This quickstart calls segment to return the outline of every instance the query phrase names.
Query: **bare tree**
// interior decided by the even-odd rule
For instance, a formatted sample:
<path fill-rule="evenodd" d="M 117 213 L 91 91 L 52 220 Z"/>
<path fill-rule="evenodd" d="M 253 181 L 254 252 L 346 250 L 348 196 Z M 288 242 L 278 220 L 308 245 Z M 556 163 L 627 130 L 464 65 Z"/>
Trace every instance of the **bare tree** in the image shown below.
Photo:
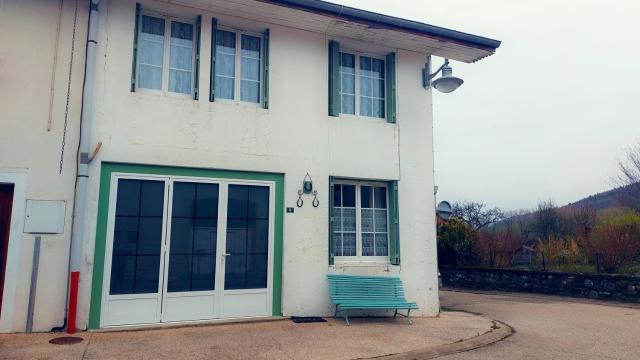
<path fill-rule="evenodd" d="M 539 202 L 537 210 L 534 213 L 533 227 L 535 233 L 539 239 L 543 239 L 544 242 L 551 237 L 559 237 L 561 234 L 561 224 L 560 217 L 556 204 L 550 201 Z"/>
<path fill-rule="evenodd" d="M 464 220 L 468 224 L 475 230 L 477 231 L 503 220 L 505 217 L 504 211 L 497 207 L 489 208 L 486 204 L 482 202 L 463 201 L 453 203 L 453 215 Z"/>
<path fill-rule="evenodd" d="M 624 158 L 618 162 L 619 172 L 620 172 L 617 178 L 618 183 L 622 189 L 621 203 L 625 205 L 640 211 L 640 143 L 629 148 Z"/>

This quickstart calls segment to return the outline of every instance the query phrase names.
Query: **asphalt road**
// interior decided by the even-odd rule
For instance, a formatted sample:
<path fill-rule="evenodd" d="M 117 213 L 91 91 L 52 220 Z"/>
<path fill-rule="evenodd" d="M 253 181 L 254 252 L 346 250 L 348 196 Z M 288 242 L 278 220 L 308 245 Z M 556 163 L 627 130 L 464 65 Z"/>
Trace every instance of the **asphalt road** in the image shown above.
<path fill-rule="evenodd" d="M 640 306 L 538 295 L 503 293 L 476 293 L 452 291 L 441 291 L 441 306 L 445 309 L 462 310 L 482 314 L 490 318 L 505 322 L 515 329 L 515 334 L 491 346 L 440 358 L 445 360 L 464 359 L 631 359 L 640 360 Z"/>

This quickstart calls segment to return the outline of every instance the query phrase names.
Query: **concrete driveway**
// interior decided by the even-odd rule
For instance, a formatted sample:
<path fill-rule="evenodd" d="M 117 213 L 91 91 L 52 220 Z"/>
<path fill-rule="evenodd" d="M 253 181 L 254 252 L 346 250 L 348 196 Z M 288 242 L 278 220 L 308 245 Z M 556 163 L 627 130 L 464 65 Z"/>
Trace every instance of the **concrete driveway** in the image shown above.
<path fill-rule="evenodd" d="M 440 358 L 449 360 L 458 359 L 622 359 L 640 359 L 640 305 L 629 305 L 537 295 L 504 293 L 497 294 L 441 291 L 441 305 L 445 308 L 480 313 L 488 317 L 508 324 L 515 329 L 515 333 L 510 337 L 490 346 Z"/>

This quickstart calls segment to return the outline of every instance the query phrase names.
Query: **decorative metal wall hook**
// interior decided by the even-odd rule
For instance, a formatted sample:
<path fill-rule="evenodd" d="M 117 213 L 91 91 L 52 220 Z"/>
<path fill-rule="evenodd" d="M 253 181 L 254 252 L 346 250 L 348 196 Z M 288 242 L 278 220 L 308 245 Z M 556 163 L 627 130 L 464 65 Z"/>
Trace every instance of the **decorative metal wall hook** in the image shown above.
<path fill-rule="evenodd" d="M 316 191 L 318 190 L 314 190 L 313 192 L 314 198 L 312 202 L 313 207 L 318 207 L 319 205 L 319 201 L 317 197 L 318 192 Z"/>
<path fill-rule="evenodd" d="M 302 198 L 303 192 L 302 190 L 298 190 L 298 196 L 299 196 L 296 204 L 298 208 L 299 207 L 302 207 L 304 203 L 303 199 Z"/>

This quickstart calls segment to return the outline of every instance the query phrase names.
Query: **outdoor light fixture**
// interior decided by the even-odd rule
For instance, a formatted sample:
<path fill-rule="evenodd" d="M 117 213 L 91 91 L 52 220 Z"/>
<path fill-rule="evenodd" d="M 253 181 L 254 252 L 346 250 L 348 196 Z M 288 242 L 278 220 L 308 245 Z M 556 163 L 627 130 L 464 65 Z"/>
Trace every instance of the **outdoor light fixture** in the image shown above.
<path fill-rule="evenodd" d="M 435 72 L 431 74 L 431 59 L 430 56 L 423 70 L 423 87 L 428 90 L 432 85 L 437 90 L 443 93 L 449 93 L 455 91 L 459 86 L 463 84 L 463 80 L 452 75 L 452 69 L 449 65 L 449 59 L 445 59 L 444 64 Z M 442 70 L 442 75 L 440 78 L 433 80 L 433 78 Z"/>

